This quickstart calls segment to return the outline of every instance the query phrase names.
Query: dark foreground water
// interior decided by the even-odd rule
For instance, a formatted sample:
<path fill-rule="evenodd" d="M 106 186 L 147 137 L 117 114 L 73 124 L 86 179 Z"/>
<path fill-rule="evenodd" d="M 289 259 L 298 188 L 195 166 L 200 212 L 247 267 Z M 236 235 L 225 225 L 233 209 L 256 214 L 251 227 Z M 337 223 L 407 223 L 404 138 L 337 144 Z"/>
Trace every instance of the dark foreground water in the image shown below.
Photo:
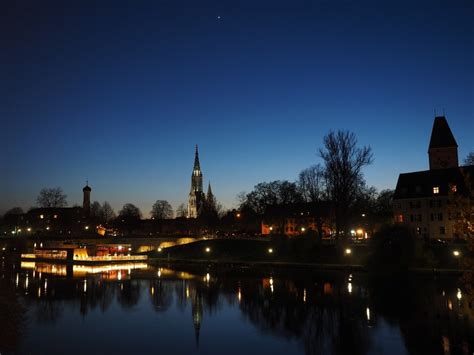
<path fill-rule="evenodd" d="M 415 276 L 408 278 L 381 278 L 374 280 L 364 273 L 335 272 L 313 273 L 302 270 L 291 270 L 170 266 L 150 267 L 144 264 L 92 268 L 70 267 L 60 265 L 24 263 L 20 266 L 3 262 L 1 272 L 0 311 L 0 354 L 137 354 L 142 353 L 173 354 L 472 354 L 474 350 L 473 313 L 457 276 Z"/>

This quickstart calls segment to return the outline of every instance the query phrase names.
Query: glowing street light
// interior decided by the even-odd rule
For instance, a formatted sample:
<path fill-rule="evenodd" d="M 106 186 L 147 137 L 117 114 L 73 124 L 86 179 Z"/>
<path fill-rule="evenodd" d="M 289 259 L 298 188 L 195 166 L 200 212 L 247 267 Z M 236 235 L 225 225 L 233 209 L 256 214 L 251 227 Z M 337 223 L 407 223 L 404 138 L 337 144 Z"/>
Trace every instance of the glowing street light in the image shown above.
<path fill-rule="evenodd" d="M 269 254 L 272 254 L 273 253 L 273 249 L 271 248 L 269 248 L 268 251 Z"/>
<path fill-rule="evenodd" d="M 206 247 L 205 250 L 206 253 L 210 253 L 211 249 L 210 247 Z"/>
<path fill-rule="evenodd" d="M 89 229 L 89 226 L 85 226 L 84 229 L 87 230 Z"/>
<path fill-rule="evenodd" d="M 458 250 L 454 250 L 453 253 L 453 254 L 455 257 L 459 257 L 460 256 L 460 252 Z"/>
<path fill-rule="evenodd" d="M 301 231 L 304 232 L 305 232 L 306 228 L 305 230 L 305 227 L 301 227 Z"/>
<path fill-rule="evenodd" d="M 160 247 L 158 247 L 157 251 L 160 252 L 162 252 L 162 248 Z"/>
<path fill-rule="evenodd" d="M 346 250 L 345 248 L 345 253 L 346 255 L 350 255 L 352 252 L 353 251 L 349 248 L 347 248 Z"/>
<path fill-rule="evenodd" d="M 28 232 L 31 232 L 31 228 L 29 226 L 27 229 Z"/>
<path fill-rule="evenodd" d="M 50 228 L 49 225 L 48 227 L 47 225 L 46 230 L 48 230 L 49 232 Z"/>

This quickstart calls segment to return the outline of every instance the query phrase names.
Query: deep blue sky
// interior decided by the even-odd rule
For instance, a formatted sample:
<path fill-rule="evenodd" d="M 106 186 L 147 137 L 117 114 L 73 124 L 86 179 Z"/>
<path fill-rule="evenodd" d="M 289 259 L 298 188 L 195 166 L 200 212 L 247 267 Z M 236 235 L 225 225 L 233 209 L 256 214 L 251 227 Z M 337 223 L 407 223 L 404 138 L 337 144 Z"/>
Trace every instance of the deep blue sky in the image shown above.
<path fill-rule="evenodd" d="M 217 198 L 227 207 L 235 205 L 237 192 L 250 191 L 257 182 L 281 179 L 294 180 L 300 170 L 319 161 L 317 151 L 328 130 L 346 129 L 355 132 L 361 145 L 371 145 L 376 161 L 365 172 L 368 184 L 380 188 L 394 188 L 399 173 L 428 168 L 427 150 L 435 109 L 440 113 L 445 109 L 448 121 L 458 142 L 461 160 L 474 148 L 474 6 L 471 0 L 421 1 L 204 1 L 34 1 L 0 2 L 0 102 L 1 134 L 0 213 L 13 206 L 31 207 L 41 187 L 61 186 L 68 197 L 69 205 L 82 202 L 82 188 L 87 177 L 91 183 L 93 200 L 109 200 L 117 211 L 126 201 L 138 205 L 146 215 L 156 199 L 168 199 L 174 207 L 187 200 L 195 144 L 199 144 L 205 183 L 210 179 Z"/>

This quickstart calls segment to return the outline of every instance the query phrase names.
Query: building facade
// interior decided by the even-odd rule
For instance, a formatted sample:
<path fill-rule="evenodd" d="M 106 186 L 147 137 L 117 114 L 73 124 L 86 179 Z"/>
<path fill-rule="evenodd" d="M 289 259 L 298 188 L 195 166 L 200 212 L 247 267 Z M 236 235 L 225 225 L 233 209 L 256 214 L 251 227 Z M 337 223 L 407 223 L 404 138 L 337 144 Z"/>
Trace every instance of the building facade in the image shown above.
<path fill-rule="evenodd" d="M 267 207 L 261 225 L 261 235 L 267 235 L 276 234 L 289 236 L 291 237 L 305 234 L 309 232 L 321 233 L 323 237 L 328 237 L 331 233 L 330 225 L 331 207 L 329 203 L 323 202 L 318 203 L 296 203 L 280 205 L 272 205 Z"/>
<path fill-rule="evenodd" d="M 407 226 L 416 234 L 427 239 L 451 239 L 463 236 L 456 228 L 460 213 L 458 205 L 455 201 L 461 198 L 469 198 L 474 176 L 474 166 L 459 166 L 458 160 L 457 143 L 445 117 L 435 117 L 428 152 L 430 170 L 399 174 L 398 180 L 394 196 L 393 207 L 395 223 L 403 224 Z"/>

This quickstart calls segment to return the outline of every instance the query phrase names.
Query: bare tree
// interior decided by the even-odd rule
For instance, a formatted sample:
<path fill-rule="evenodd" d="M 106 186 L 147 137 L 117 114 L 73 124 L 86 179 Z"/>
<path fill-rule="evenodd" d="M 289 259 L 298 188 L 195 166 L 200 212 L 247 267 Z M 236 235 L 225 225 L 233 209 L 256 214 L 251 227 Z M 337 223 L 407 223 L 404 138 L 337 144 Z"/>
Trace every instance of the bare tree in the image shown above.
<path fill-rule="evenodd" d="M 271 205 L 295 203 L 303 200 L 296 184 L 288 181 L 281 181 L 277 180 L 277 181 L 259 183 L 254 188 L 254 190 L 246 194 L 244 199 L 241 192 L 238 197 L 242 202 L 239 208 L 241 209 L 248 208 L 259 214 L 263 214 L 267 206 Z"/>
<path fill-rule="evenodd" d="M 119 222 L 122 227 L 127 229 L 130 235 L 135 229 L 139 227 L 142 215 L 140 209 L 134 205 L 130 203 L 126 203 L 123 207 L 119 212 L 118 218 L 120 222 Z"/>
<path fill-rule="evenodd" d="M 66 200 L 67 196 L 65 195 L 60 187 L 55 188 L 43 188 L 40 192 L 37 198 L 37 202 L 40 207 L 65 207 L 68 205 Z"/>
<path fill-rule="evenodd" d="M 373 162 L 373 156 L 370 147 L 365 146 L 361 148 L 357 147 L 357 140 L 354 133 L 346 131 L 342 131 L 334 132 L 330 131 L 324 138 L 324 148 L 319 149 L 319 153 L 325 164 L 325 171 L 329 197 L 334 205 L 335 211 L 336 235 L 347 234 L 347 222 L 348 212 L 355 201 L 360 188 L 365 185 L 362 172 L 362 168 Z"/>
<path fill-rule="evenodd" d="M 298 180 L 298 188 L 300 193 L 305 201 L 311 203 L 317 204 L 327 197 L 325 174 L 325 172 L 321 165 L 317 164 L 305 169 L 300 172 Z M 318 241 L 321 243 L 323 235 L 323 221 L 322 217 L 319 212 L 316 218 L 316 222 L 318 233 Z"/>
<path fill-rule="evenodd" d="M 168 219 L 173 218 L 173 210 L 171 206 L 168 201 L 164 200 L 157 200 L 152 207 L 152 209 L 150 213 L 154 219 Z"/>
<path fill-rule="evenodd" d="M 106 201 L 104 201 L 101 207 L 101 216 L 102 220 L 106 223 L 108 223 L 113 219 L 117 216 L 116 215 L 113 209 L 110 204 Z"/>
<path fill-rule="evenodd" d="M 187 209 L 185 204 L 183 203 L 182 203 L 177 207 L 176 212 L 176 217 L 181 218 L 183 218 L 187 216 Z"/>
<path fill-rule="evenodd" d="M 319 164 L 317 164 L 305 169 L 300 172 L 298 182 L 298 188 L 302 196 L 306 202 L 316 202 L 324 199 L 326 195 L 326 188 L 325 173 L 323 167 Z"/>
<path fill-rule="evenodd" d="M 91 204 L 90 209 L 90 216 L 94 218 L 101 218 L 102 214 L 101 208 L 102 210 L 102 208 L 99 202 L 97 201 L 95 201 Z"/>
<path fill-rule="evenodd" d="M 466 157 L 464 160 L 464 165 L 474 165 L 474 152 L 470 152 Z"/>

